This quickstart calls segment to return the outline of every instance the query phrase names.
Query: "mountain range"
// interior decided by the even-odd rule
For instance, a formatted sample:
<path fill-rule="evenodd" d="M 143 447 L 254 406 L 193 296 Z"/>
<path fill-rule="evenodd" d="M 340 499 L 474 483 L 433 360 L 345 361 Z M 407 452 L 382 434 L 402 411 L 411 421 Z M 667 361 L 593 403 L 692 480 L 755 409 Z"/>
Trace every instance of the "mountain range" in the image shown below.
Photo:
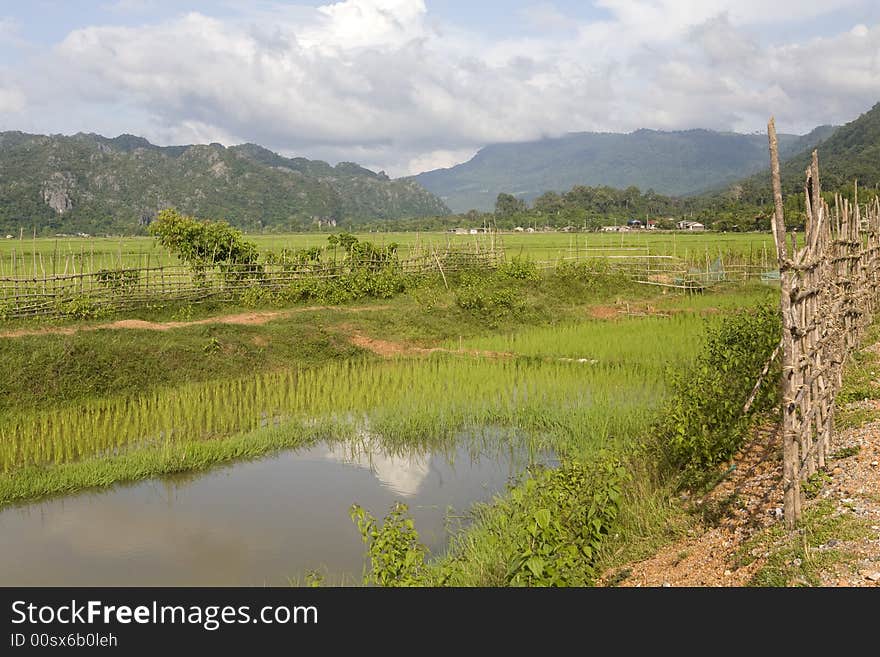
<path fill-rule="evenodd" d="M 852 121 L 842 126 L 817 145 L 820 171 L 820 181 L 824 191 L 849 190 L 856 181 L 862 189 L 880 190 L 880 102 Z M 806 168 L 810 165 L 812 149 L 808 148 L 788 158 L 780 167 L 781 179 L 784 197 L 802 195 Z M 763 171 L 747 178 L 730 187 L 726 193 L 740 201 L 761 205 L 768 203 L 771 197 L 768 167 Z"/>
<path fill-rule="evenodd" d="M 331 164 L 300 158 L 287 158 L 252 143 L 227 148 L 220 144 L 157 147 L 141 137 L 126 134 L 113 138 L 81 133 L 71 136 L 1 132 L 0 137 L 0 230 L 17 233 L 21 226 L 29 233 L 32 226 L 41 232 L 133 233 L 143 229 L 161 208 L 174 207 L 187 214 L 225 220 L 246 230 L 290 231 L 307 229 L 319 222 L 332 225 L 378 219 L 383 220 L 449 214 L 446 204 L 411 180 L 394 180 L 350 162 Z"/>
<path fill-rule="evenodd" d="M 505 192 L 529 202 L 548 190 L 563 191 L 577 185 L 622 188 L 632 186 L 670 196 L 692 195 L 721 188 L 767 167 L 768 159 L 767 138 L 765 134 L 743 134 L 699 129 L 670 132 L 642 129 L 627 134 L 584 132 L 527 142 L 489 145 L 481 149 L 471 160 L 453 167 L 422 173 L 411 178 L 439 197 L 456 213 L 472 209 L 487 211 L 493 209 L 498 193 Z M 814 146 L 834 133 L 835 126 L 821 126 L 805 135 L 779 134 L 781 158 L 785 158 Z"/>
<path fill-rule="evenodd" d="M 500 191 L 531 201 L 547 191 L 594 187 L 639 188 L 644 194 L 676 197 L 693 210 L 723 208 L 730 213 L 747 206 L 766 207 L 771 203 L 766 134 L 723 133 L 701 130 L 670 132 L 639 130 L 628 134 L 580 133 L 532 142 L 488 145 L 467 163 L 396 180 L 346 161 L 333 166 L 323 161 L 284 157 L 254 143 L 228 147 L 218 144 L 157 147 L 143 138 L 125 134 L 115 138 L 81 133 L 71 136 L 0 132 L 0 231 L 13 233 L 33 227 L 43 234 L 78 232 L 124 234 L 141 232 L 159 210 L 170 206 L 196 216 L 226 220 L 243 229 L 257 231 L 298 231 L 325 225 L 345 227 L 381 224 L 385 228 L 448 223 L 444 218 L 451 211 L 492 210 Z M 784 194 L 791 199 L 800 194 L 811 149 L 818 147 L 823 190 L 839 190 L 858 180 L 862 188 L 880 189 L 880 103 L 842 127 L 820 126 L 806 135 L 780 134 Z"/>

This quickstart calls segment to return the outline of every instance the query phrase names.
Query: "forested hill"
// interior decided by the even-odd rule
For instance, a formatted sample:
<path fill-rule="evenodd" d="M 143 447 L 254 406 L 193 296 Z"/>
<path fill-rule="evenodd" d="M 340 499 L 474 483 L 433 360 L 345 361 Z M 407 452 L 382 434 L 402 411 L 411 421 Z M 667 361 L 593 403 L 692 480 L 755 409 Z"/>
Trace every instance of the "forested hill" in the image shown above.
<path fill-rule="evenodd" d="M 204 217 L 222 219 L 247 230 L 297 230 L 311 227 L 318 221 L 352 223 L 449 214 L 445 204 L 412 180 L 394 180 L 351 163 L 331 164 L 299 158 L 286 158 L 252 143 L 227 148 L 219 144 L 158 147 L 142 138 L 130 135 L 108 138 L 93 134 L 43 136 L 4 131 L 0 136 L 0 232 L 17 232 L 22 227 L 28 234 L 35 227 L 42 233 L 102 232 L 131 233 L 140 230 L 162 208 L 175 207 L 182 212 Z"/>
<path fill-rule="evenodd" d="M 489 145 L 479 151 L 470 161 L 448 169 L 440 169 L 420 174 L 413 179 L 446 202 L 453 211 L 462 212 L 471 209 L 492 210 L 499 192 L 509 193 L 529 202 L 549 190 L 563 191 L 576 185 L 593 186 L 608 186 L 621 189 L 632 186 L 666 195 L 686 195 L 726 186 L 767 166 L 767 137 L 763 134 L 722 133 L 705 130 L 693 130 L 670 132 L 643 129 L 627 134 L 605 133 L 574 133 L 562 137 L 531 142 Z M 781 155 L 785 157 L 808 149 L 834 129 L 825 125 L 805 136 L 780 134 Z"/>
<path fill-rule="evenodd" d="M 837 191 L 847 189 L 857 180 L 861 188 L 880 190 L 880 102 L 872 108 L 853 121 L 842 126 L 817 144 L 822 189 L 826 191 Z M 809 148 L 782 163 L 781 170 L 783 193 L 786 197 L 799 197 L 803 191 L 805 171 L 811 161 L 811 150 Z M 733 197 L 749 203 L 764 204 L 770 199 L 769 167 L 765 167 L 763 171 L 732 186 L 727 192 Z"/>

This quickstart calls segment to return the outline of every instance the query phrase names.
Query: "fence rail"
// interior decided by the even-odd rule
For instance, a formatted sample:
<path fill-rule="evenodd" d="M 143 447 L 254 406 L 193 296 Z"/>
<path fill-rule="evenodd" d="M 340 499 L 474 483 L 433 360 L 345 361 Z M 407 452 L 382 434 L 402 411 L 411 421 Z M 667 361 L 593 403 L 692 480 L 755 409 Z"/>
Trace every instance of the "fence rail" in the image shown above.
<path fill-rule="evenodd" d="M 305 279 L 320 280 L 336 279 L 360 271 L 376 271 L 389 266 L 404 274 L 448 273 L 476 267 L 496 267 L 503 258 L 503 251 L 497 249 L 449 250 L 424 253 L 392 262 L 386 259 L 330 262 L 282 262 L 273 264 L 219 265 L 196 268 L 180 265 L 123 268 L 55 275 L 0 276 L 0 317 L 13 318 L 72 314 L 80 303 L 93 308 L 120 310 L 151 303 L 173 301 L 195 301 L 213 297 L 233 296 L 254 287 L 276 292 Z"/>
<path fill-rule="evenodd" d="M 768 129 L 775 210 L 772 224 L 777 251 L 781 291 L 782 335 L 782 376 L 784 517 L 787 528 L 794 528 L 801 517 L 801 482 L 825 467 L 834 433 L 834 402 L 842 383 L 842 369 L 848 357 L 857 346 L 877 307 L 880 281 L 880 199 L 864 206 L 859 206 L 857 185 L 853 203 L 836 195 L 833 209 L 822 199 L 817 152 L 813 153 L 804 188 L 806 223 L 803 247 L 798 248 L 793 234 L 787 245 L 780 178 L 777 137 L 774 122 L 771 118 Z"/>
<path fill-rule="evenodd" d="M 389 264 L 387 260 L 353 262 L 335 258 L 331 261 L 282 260 L 260 265 L 217 265 L 196 270 L 182 265 L 145 265 L 100 269 L 66 264 L 62 273 L 50 274 L 38 259 L 39 266 L 16 267 L 0 268 L 0 317 L 14 318 L 76 314 L 77 304 L 87 304 L 93 309 L 124 310 L 159 301 L 196 301 L 218 296 L 231 296 L 255 287 L 276 291 L 305 279 L 333 279 L 349 274 L 356 269 L 375 270 Z M 572 255 L 535 262 L 539 269 L 552 269 L 564 264 L 578 264 L 598 271 L 615 273 L 641 284 L 688 290 L 700 290 L 717 283 L 756 280 L 773 283 L 779 280 L 765 262 L 724 262 L 721 255 L 711 258 L 707 250 L 704 266 L 674 255 L 652 255 L 648 253 L 607 253 L 599 249 L 584 249 Z M 506 259 L 502 242 L 493 240 L 482 247 L 479 243 L 462 248 L 448 246 L 445 250 L 421 249 L 393 263 L 403 274 L 439 273 L 445 279 L 447 274 L 474 267 L 495 267 Z M 16 256 L 15 261 L 21 263 L 24 259 Z"/>

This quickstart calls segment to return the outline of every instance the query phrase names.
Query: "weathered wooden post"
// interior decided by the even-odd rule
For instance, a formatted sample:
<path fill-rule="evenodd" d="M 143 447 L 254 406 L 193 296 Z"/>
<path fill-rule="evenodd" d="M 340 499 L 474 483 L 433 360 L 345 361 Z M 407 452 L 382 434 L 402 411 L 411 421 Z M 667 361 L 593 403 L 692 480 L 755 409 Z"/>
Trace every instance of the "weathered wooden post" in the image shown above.
<path fill-rule="evenodd" d="M 775 126 L 775 120 L 771 118 L 768 125 L 768 131 L 771 165 L 771 178 L 774 200 L 774 214 L 772 220 L 772 229 L 777 251 L 777 257 L 780 274 L 782 327 L 782 372 L 783 438 L 784 468 L 783 472 L 784 512 L 785 526 L 790 529 L 795 526 L 800 516 L 800 499 L 798 438 L 795 426 L 795 415 L 797 406 L 794 400 L 793 380 L 795 372 L 793 332 L 795 329 L 791 312 L 791 291 L 793 274 L 787 252 L 778 153 L 778 141 Z"/>

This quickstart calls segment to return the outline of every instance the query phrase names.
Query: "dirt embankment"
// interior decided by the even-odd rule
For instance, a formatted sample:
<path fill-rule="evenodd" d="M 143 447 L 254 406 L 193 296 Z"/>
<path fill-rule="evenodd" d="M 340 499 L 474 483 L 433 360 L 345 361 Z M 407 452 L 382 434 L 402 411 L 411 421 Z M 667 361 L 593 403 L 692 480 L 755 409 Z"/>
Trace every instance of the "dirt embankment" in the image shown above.
<path fill-rule="evenodd" d="M 389 306 L 346 307 L 342 306 L 311 306 L 291 310 L 250 312 L 216 316 L 198 320 L 184 321 L 154 322 L 134 319 L 120 320 L 112 322 L 65 327 L 24 328 L 0 333 L 0 338 L 14 338 L 39 335 L 70 335 L 80 332 L 102 330 L 141 330 L 164 331 L 201 325 L 218 324 L 247 325 L 262 325 L 276 319 L 285 318 L 298 313 L 337 310 L 347 312 L 365 312 L 387 310 Z"/>
<path fill-rule="evenodd" d="M 643 561 L 619 566 L 604 574 L 599 584 L 620 586 L 735 587 L 748 585 L 754 576 L 767 562 L 770 553 L 766 544 L 749 540 L 782 521 L 782 469 L 781 440 L 777 428 L 763 428 L 735 457 L 730 475 L 705 497 L 685 501 L 688 507 L 713 520 L 698 525 L 685 536 Z M 837 561 L 820 573 L 820 585 L 853 587 L 880 586 L 880 433 L 880 420 L 838 433 L 833 442 L 835 452 L 848 455 L 833 459 L 828 469 L 828 479 L 814 498 L 806 501 L 806 508 L 824 501 L 831 502 L 836 515 L 848 515 L 865 522 L 870 535 L 855 539 L 835 538 L 812 550 L 819 551 L 833 550 L 853 555 L 852 565 Z"/>

